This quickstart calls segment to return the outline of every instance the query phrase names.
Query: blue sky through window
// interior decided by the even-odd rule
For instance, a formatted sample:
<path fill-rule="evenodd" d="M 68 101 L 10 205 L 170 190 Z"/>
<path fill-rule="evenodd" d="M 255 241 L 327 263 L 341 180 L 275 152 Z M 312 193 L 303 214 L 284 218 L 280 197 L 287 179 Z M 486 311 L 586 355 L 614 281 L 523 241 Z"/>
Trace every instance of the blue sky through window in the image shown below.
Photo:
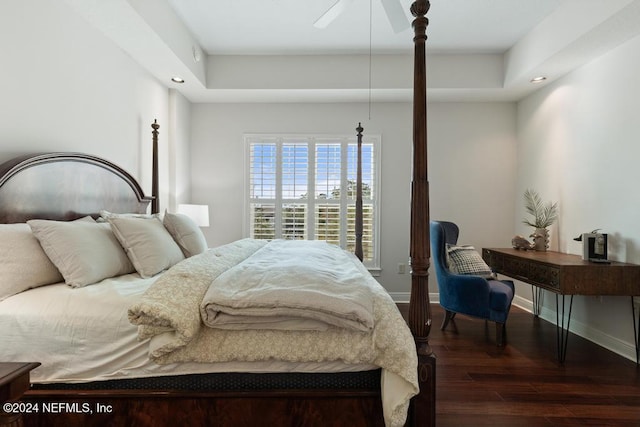
<path fill-rule="evenodd" d="M 286 199 L 297 199 L 306 198 L 309 193 L 309 143 L 282 143 L 281 156 L 281 198 Z M 277 147 L 275 143 L 255 143 L 251 145 L 251 197 L 259 199 L 274 199 L 276 195 L 277 161 Z M 331 199 L 335 190 L 340 190 L 342 174 L 342 147 L 340 143 L 323 143 L 315 144 L 315 182 L 314 197 L 320 199 Z M 373 145 L 364 143 L 362 147 L 363 160 L 362 167 L 363 183 L 373 190 Z M 347 149 L 347 179 L 355 182 L 356 178 L 357 156 L 357 144 L 349 143 Z"/>
<path fill-rule="evenodd" d="M 323 199 L 331 199 L 335 190 L 340 188 L 341 184 L 341 143 L 330 144 L 324 143 L 316 145 L 316 182 L 315 197 Z"/>
<path fill-rule="evenodd" d="M 261 199 L 273 199 L 277 196 L 275 191 L 276 185 L 277 161 L 275 144 L 252 144 L 251 149 L 251 197 Z"/>

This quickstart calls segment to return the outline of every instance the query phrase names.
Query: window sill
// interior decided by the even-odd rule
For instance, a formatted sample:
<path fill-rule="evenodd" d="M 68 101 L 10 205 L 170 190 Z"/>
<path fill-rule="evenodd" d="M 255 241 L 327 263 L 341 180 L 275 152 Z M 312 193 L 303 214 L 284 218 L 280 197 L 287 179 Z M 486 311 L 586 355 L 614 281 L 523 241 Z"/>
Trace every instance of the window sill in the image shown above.
<path fill-rule="evenodd" d="M 373 277 L 380 277 L 382 269 L 379 267 L 367 267 L 367 269 Z"/>

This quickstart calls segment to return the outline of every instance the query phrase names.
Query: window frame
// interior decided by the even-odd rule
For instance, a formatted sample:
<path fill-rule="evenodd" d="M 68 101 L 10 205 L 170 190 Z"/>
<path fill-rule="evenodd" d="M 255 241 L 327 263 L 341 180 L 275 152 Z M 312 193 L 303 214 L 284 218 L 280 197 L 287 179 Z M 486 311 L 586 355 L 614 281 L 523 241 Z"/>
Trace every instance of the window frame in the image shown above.
<path fill-rule="evenodd" d="M 305 204 L 307 219 L 305 234 L 307 239 L 314 240 L 316 232 L 315 227 L 315 211 L 320 199 L 316 198 L 316 144 L 341 143 L 341 153 L 347 154 L 349 144 L 357 144 L 357 135 L 309 134 L 268 134 L 248 133 L 243 135 L 244 143 L 244 198 L 243 221 L 243 235 L 248 238 L 251 233 L 251 223 L 253 216 L 251 208 L 252 203 L 273 204 L 276 210 L 282 212 L 282 206 L 289 204 Z M 283 197 L 281 184 L 283 167 L 282 160 L 282 149 L 283 145 L 295 141 L 308 145 L 307 172 L 307 199 L 291 199 Z M 269 143 L 276 143 L 276 181 L 277 190 L 274 198 L 251 198 L 251 144 L 260 142 Z M 373 206 L 373 222 L 372 226 L 373 240 L 373 255 L 371 261 L 365 261 L 364 265 L 375 275 L 380 272 L 380 217 L 381 181 L 381 135 L 363 135 L 363 144 L 372 144 L 373 166 L 373 199 L 363 199 L 363 206 L 369 204 Z M 341 155 L 341 186 L 348 182 L 348 155 Z M 341 212 L 347 212 L 349 205 L 355 205 L 355 200 L 345 196 L 344 201 L 329 200 L 329 204 L 335 204 L 341 207 Z M 274 212 L 274 228 L 276 236 L 281 235 L 282 227 L 281 221 L 277 221 L 278 215 Z M 347 231 L 340 233 L 340 247 L 347 247 Z M 347 215 L 340 214 L 341 230 L 347 230 Z"/>

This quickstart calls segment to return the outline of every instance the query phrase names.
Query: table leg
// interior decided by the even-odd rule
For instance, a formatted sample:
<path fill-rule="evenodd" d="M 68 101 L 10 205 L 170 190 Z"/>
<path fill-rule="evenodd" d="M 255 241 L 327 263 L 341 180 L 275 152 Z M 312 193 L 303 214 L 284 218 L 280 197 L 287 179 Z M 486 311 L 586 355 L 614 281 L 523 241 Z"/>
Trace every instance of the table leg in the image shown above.
<path fill-rule="evenodd" d="M 540 314 L 542 302 L 542 288 L 532 285 L 532 295 L 533 313 L 535 317 L 538 317 Z"/>
<path fill-rule="evenodd" d="M 565 318 L 564 314 L 565 310 L 565 294 L 562 295 L 562 307 L 559 306 L 558 301 L 558 294 L 556 294 L 556 318 L 557 340 L 557 345 L 558 359 L 561 364 L 564 364 L 566 357 L 568 339 L 573 298 L 573 295 L 570 296 L 569 310 L 567 318 L 566 327 L 564 326 Z"/>
<path fill-rule="evenodd" d="M 640 341 L 640 314 L 637 323 L 636 320 L 634 300 L 634 296 L 631 296 L 631 307 L 633 320 L 634 336 L 635 343 L 636 361 L 636 365 L 640 364 L 640 347 L 639 349 Z"/>

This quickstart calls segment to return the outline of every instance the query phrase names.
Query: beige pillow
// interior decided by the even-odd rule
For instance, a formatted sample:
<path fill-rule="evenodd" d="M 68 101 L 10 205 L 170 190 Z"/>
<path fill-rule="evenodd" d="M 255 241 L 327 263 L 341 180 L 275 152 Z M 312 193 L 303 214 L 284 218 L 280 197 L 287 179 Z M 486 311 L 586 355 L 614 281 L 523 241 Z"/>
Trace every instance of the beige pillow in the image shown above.
<path fill-rule="evenodd" d="M 204 252 L 208 247 L 206 239 L 199 226 L 190 218 L 183 214 L 173 214 L 165 211 L 163 223 L 165 227 L 169 232 L 173 238 L 180 247 L 185 257 L 190 257 Z"/>
<path fill-rule="evenodd" d="M 160 272 L 169 268 L 184 258 L 183 252 L 158 218 L 110 217 L 109 221 L 113 231 L 122 246 L 126 251 L 137 272 L 144 278 L 151 277 Z"/>
<path fill-rule="evenodd" d="M 29 289 L 45 285 L 62 282 L 63 278 L 59 271 L 47 256 L 32 232 L 28 224 L 24 223 L 17 224 L 0 224 L 0 301 L 8 297 Z"/>
<path fill-rule="evenodd" d="M 130 273 L 135 271 L 133 267 L 108 224 L 85 221 L 66 222 L 45 220 L 32 220 L 27 222 L 44 251 L 63 276 L 66 283 L 73 287 L 80 287 L 95 283 L 107 278 Z"/>

